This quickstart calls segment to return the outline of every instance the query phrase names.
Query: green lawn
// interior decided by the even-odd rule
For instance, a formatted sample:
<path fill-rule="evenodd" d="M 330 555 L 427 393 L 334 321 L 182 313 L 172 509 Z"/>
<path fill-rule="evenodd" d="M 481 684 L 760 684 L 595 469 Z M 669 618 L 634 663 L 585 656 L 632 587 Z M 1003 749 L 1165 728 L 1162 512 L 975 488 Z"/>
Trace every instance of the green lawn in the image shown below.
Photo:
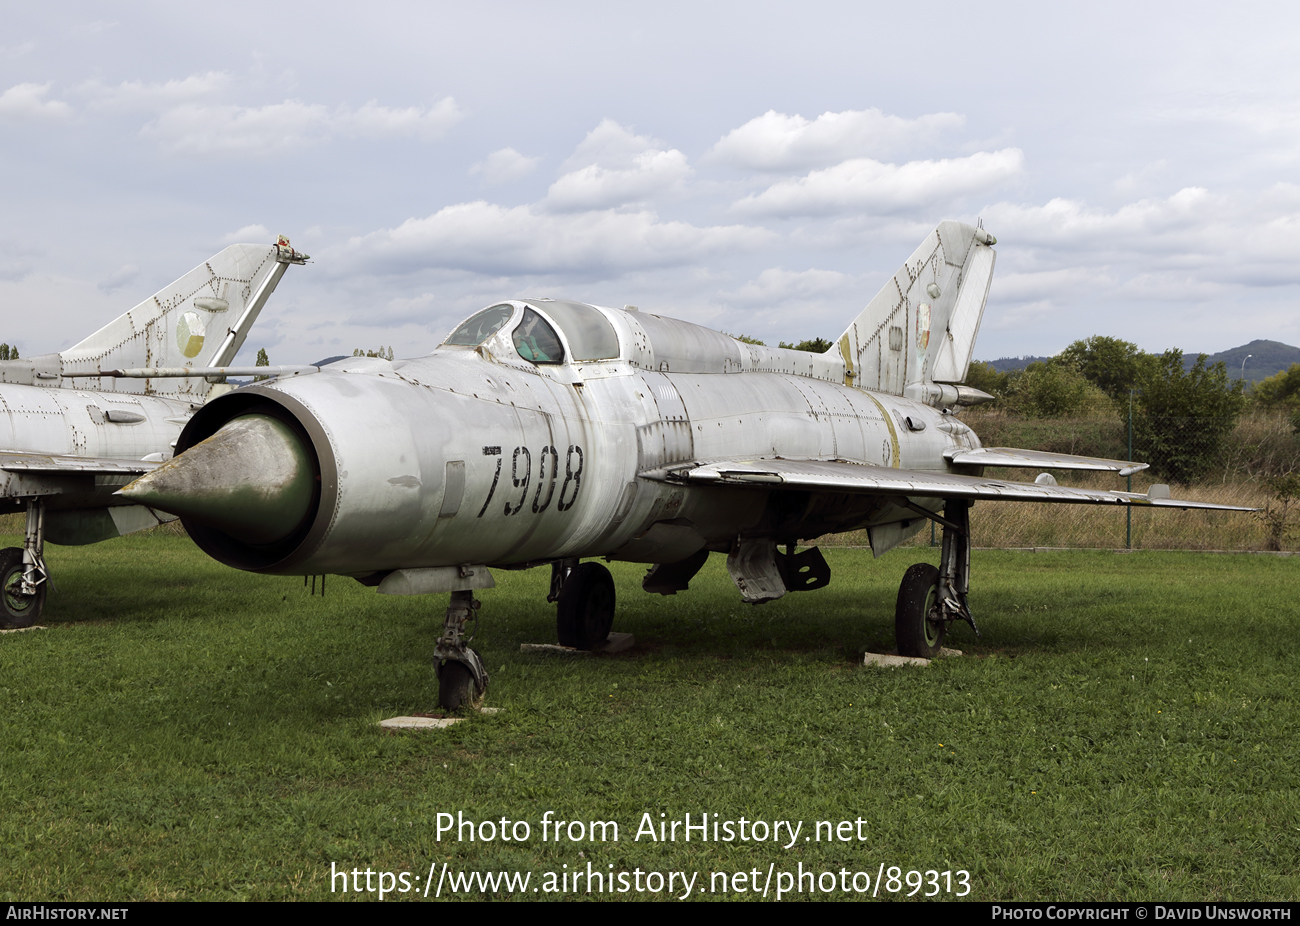
<path fill-rule="evenodd" d="M 1285 899 L 1300 896 L 1299 843 L 1296 559 L 1242 555 L 976 552 L 971 602 L 985 638 L 955 631 L 964 656 L 905 671 L 862 668 L 861 652 L 890 648 L 895 588 L 908 563 L 935 550 L 898 551 L 877 562 L 864 550 L 830 550 L 832 587 L 755 608 L 743 605 L 715 555 L 690 591 L 667 599 L 640 592 L 641 566 L 614 565 L 621 600 L 614 628 L 636 634 L 637 648 L 616 658 L 521 656 L 519 643 L 553 641 L 553 608 L 544 601 L 550 571 L 496 572 L 476 642 L 493 677 L 487 704 L 502 709 L 439 732 L 388 734 L 374 724 L 384 717 L 434 709 L 437 693 L 430 658 L 446 597 L 395 599 L 333 577 L 326 598 L 308 596 L 300 579 L 245 575 L 211 562 L 182 537 L 158 534 L 48 552 L 58 589 L 49 596 L 44 630 L 0 635 L 0 893 L 8 899 L 330 899 L 332 870 L 407 872 L 415 888 L 392 899 L 416 897 L 429 870 L 531 872 L 536 887 L 547 872 L 697 872 L 693 899 L 730 896 L 707 892 L 714 872 L 869 872 L 873 889 L 880 869 L 968 871 L 971 899 Z M 797 838 L 763 842 L 633 839 L 642 819 L 682 820 L 684 816 L 802 823 Z M 530 838 L 516 842 L 437 839 L 438 814 L 462 812 L 467 820 L 529 822 Z M 620 841 L 541 841 L 545 812 L 554 820 L 618 822 Z M 862 840 L 816 839 L 816 823 L 861 820 Z M 586 893 L 527 891 L 526 898 L 587 897 Z"/>

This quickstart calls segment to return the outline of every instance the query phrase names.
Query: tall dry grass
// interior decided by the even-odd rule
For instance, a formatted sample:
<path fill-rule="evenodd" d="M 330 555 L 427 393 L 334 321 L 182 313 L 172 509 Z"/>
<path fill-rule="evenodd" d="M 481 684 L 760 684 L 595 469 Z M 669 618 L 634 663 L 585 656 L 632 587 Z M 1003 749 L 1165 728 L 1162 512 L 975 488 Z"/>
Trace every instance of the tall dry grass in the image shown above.
<path fill-rule="evenodd" d="M 974 547 L 1003 549 L 1036 547 L 1122 549 L 1129 545 L 1128 509 L 1111 505 L 1086 505 L 979 501 L 970 512 Z M 1253 513 L 1206 510 L 1155 509 L 1142 507 L 1132 509 L 1131 549 L 1264 551 L 1271 549 L 1268 528 Z M 1259 483 L 1239 482 L 1175 488 L 1176 498 L 1262 509 L 1270 494 Z M 1105 474 L 1089 474 L 1084 478 L 1070 479 L 1068 484 L 1084 488 L 1124 490 L 1124 480 Z M 865 530 L 819 538 L 816 543 L 829 546 L 865 545 L 869 542 Z M 925 528 L 906 544 L 926 547 L 931 541 L 931 531 Z M 1005 474 L 999 470 L 996 478 L 1027 481 L 1034 473 Z M 1281 541 L 1283 550 L 1300 550 L 1296 537 Z M 1145 492 L 1151 481 L 1134 478 L 1134 492 Z"/>

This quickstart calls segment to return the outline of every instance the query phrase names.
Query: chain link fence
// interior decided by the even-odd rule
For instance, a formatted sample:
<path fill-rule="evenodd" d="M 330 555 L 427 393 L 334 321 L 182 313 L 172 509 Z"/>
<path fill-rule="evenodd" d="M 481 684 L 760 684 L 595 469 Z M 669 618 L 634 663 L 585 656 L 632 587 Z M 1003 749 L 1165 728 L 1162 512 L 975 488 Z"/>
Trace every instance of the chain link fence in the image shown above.
<path fill-rule="evenodd" d="M 1150 463 L 1150 467 L 1128 479 L 1111 474 L 1052 472 L 1060 484 L 1084 488 L 1145 493 L 1155 483 L 1169 483 L 1176 498 L 1278 511 L 1278 501 L 1271 480 L 1300 471 L 1300 441 L 1286 412 L 1253 412 L 1236 419 L 1192 418 L 1134 418 L 1133 426 L 1111 414 L 1068 419 L 1032 419 L 995 411 L 970 410 L 962 416 L 987 447 L 1014 447 Z M 971 513 L 974 546 L 989 548 L 1035 548 L 1161 549 L 1257 551 L 1300 548 L 1289 529 L 1290 518 L 1283 514 L 1282 529 L 1256 513 L 1005 502 L 977 502 Z M 1037 473 L 1031 470 L 988 469 L 986 476 L 1013 481 L 1031 481 Z M 821 539 L 824 544 L 867 544 L 865 530 Z M 932 532 L 926 528 L 908 543 L 929 546 Z"/>

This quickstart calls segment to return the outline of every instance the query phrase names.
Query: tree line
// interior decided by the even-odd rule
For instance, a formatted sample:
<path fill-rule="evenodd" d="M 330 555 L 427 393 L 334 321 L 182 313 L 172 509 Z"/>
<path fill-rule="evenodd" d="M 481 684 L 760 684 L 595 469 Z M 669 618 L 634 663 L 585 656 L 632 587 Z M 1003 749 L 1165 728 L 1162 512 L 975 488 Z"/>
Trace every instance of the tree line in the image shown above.
<path fill-rule="evenodd" d="M 1189 370 L 1185 368 L 1182 350 L 1173 349 L 1157 354 L 1144 352 L 1134 344 L 1117 338 L 1097 336 L 1075 342 L 1050 360 L 1028 364 L 1023 370 L 1000 373 L 987 363 L 972 362 L 965 383 L 995 396 L 996 404 L 1010 413 L 1032 418 L 1058 418 L 1088 415 L 1114 415 L 1131 428 L 1134 456 L 1147 460 L 1174 481 L 1187 483 L 1204 474 L 1213 464 L 1244 409 L 1260 390 L 1248 395 L 1242 382 L 1231 377 L 1223 362 L 1211 364 L 1203 353 Z M 1295 382 L 1300 392 L 1300 369 Z"/>

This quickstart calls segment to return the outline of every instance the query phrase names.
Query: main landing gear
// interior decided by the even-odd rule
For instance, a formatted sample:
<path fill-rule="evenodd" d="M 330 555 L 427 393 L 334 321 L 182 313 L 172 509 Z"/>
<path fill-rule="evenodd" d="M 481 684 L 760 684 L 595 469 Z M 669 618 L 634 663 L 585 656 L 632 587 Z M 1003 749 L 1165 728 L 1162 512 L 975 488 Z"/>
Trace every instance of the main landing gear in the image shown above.
<path fill-rule="evenodd" d="M 41 616 L 49 585 L 49 576 L 43 557 L 44 501 L 36 497 L 28 502 L 24 546 L 0 550 L 0 580 L 3 586 L 3 596 L 0 602 L 0 629 L 19 629 L 33 626 Z"/>
<path fill-rule="evenodd" d="M 615 588 L 612 576 L 607 568 L 596 562 L 578 563 L 577 559 L 566 559 L 552 564 L 551 592 L 547 601 L 557 602 L 557 634 L 560 645 L 589 651 L 605 642 L 611 629 L 616 603 Z"/>
<path fill-rule="evenodd" d="M 606 641 L 611 629 L 616 604 L 615 587 L 611 574 L 607 568 L 597 562 L 585 562 L 573 568 L 564 581 L 558 596 L 557 621 L 557 634 L 561 645 L 588 651 Z"/>
<path fill-rule="evenodd" d="M 956 619 L 968 622 L 978 637 L 979 633 L 967 601 L 970 565 L 970 503 L 964 499 L 948 499 L 942 517 L 919 507 L 910 505 L 944 527 L 940 568 L 922 562 L 909 567 L 900 585 L 896 607 L 895 629 L 899 655 L 932 658 L 938 654 L 948 629 Z"/>

